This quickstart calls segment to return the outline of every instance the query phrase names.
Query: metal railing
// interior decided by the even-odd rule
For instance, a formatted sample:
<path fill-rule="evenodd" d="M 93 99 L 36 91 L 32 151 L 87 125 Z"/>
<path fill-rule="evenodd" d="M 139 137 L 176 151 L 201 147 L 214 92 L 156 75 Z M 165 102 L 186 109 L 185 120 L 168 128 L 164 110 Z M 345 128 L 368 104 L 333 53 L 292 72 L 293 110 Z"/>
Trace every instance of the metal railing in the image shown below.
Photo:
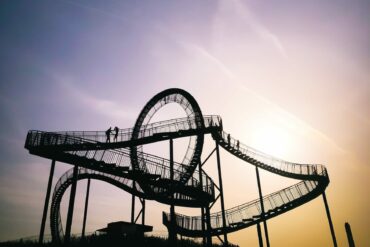
<path fill-rule="evenodd" d="M 265 169 L 269 170 L 274 169 L 291 175 L 293 174 L 306 175 L 313 180 L 305 180 L 279 191 L 263 197 L 262 202 L 264 206 L 264 216 L 261 207 L 261 200 L 259 199 L 231 208 L 225 211 L 226 217 L 226 227 L 229 229 L 223 229 L 222 212 L 213 213 L 210 216 L 211 229 L 220 232 L 227 230 L 229 231 L 236 226 L 240 227 L 257 221 L 261 219 L 288 209 L 294 207 L 294 204 L 302 202 L 303 198 L 307 198 L 320 190 L 320 181 L 317 177 L 327 180 L 327 171 L 324 166 L 317 164 L 301 164 L 285 161 L 266 154 L 241 143 L 237 139 L 233 138 L 227 133 L 223 131 L 218 131 L 213 134 L 226 149 L 239 157 Z M 189 216 L 176 214 L 176 223 L 177 227 L 192 231 L 202 231 L 202 220 L 200 216 Z M 164 223 L 170 222 L 170 215 L 164 212 L 163 217 Z"/>
<path fill-rule="evenodd" d="M 104 132 L 92 132 L 86 131 L 78 132 L 74 131 L 70 132 L 53 132 L 30 131 L 27 136 L 25 147 L 37 148 L 64 145 L 82 145 L 88 143 L 96 144 L 98 140 L 102 139 Z M 130 154 L 127 149 L 120 149 L 118 150 L 82 150 L 66 151 L 65 153 L 87 159 L 105 163 L 105 165 L 119 167 L 131 165 Z M 143 135 L 151 135 L 162 132 L 186 130 L 195 127 L 196 118 L 184 118 L 180 119 L 173 119 L 146 125 L 145 128 L 150 128 L 143 131 Z M 141 167 L 145 167 L 145 172 L 149 174 L 156 175 L 163 179 L 170 179 L 169 160 L 159 157 L 141 152 L 139 159 L 139 163 Z M 175 174 L 174 179 L 178 181 L 189 172 L 189 167 L 176 162 L 174 162 L 174 170 Z M 200 189 L 214 197 L 214 184 L 212 179 L 205 173 L 203 173 L 203 181 L 204 186 Z M 221 118 L 213 115 L 214 116 L 205 116 L 204 120 L 206 128 L 211 127 L 219 127 Z M 193 187 L 201 187 L 198 180 L 199 174 L 196 170 L 186 184 Z M 121 133 L 131 133 L 132 129 L 124 129 Z M 95 169 L 92 165 L 90 169 Z M 126 137 L 131 134 L 125 134 Z"/>
<path fill-rule="evenodd" d="M 227 132 L 221 131 L 219 135 L 223 142 L 235 150 L 240 152 L 239 156 L 244 155 L 257 161 L 261 163 L 260 167 L 264 165 L 268 167 L 276 169 L 287 173 L 303 175 L 312 175 L 327 176 L 327 171 L 324 165 L 318 164 L 302 164 L 285 161 L 281 159 L 269 155 L 243 144 L 238 140 L 230 136 Z"/>
<path fill-rule="evenodd" d="M 103 162 L 108 168 L 121 167 L 125 167 L 130 165 L 130 155 L 129 150 L 125 149 L 119 150 L 97 150 L 75 151 L 68 151 L 65 153 L 75 156 L 97 162 Z M 157 175 L 162 179 L 170 179 L 170 161 L 166 159 L 156 156 L 150 154 L 142 153 L 142 157 L 139 162 L 143 164 L 148 169 L 146 174 Z M 214 182 L 206 173 L 202 173 L 202 178 L 204 182 L 204 186 L 200 189 L 205 192 L 214 197 Z M 199 177 L 199 172 L 196 170 L 186 184 L 188 186 L 200 188 Z M 174 172 L 177 178 L 181 178 L 182 174 L 186 173 L 186 167 L 182 166 L 180 163 L 174 162 Z M 91 162 L 90 168 L 94 170 L 94 162 Z"/>
<path fill-rule="evenodd" d="M 105 143 L 107 139 L 106 131 L 72 131 L 50 132 L 31 130 L 28 134 L 26 141 L 26 147 L 44 146 L 73 145 L 87 143 L 92 143 L 96 142 L 101 143 Z M 192 117 L 190 118 L 180 118 L 162 121 L 148 124 L 141 127 L 138 136 L 141 138 L 148 137 L 162 133 L 171 133 L 188 130 L 195 129 L 197 128 L 196 123 L 198 117 Z M 111 141 L 118 142 L 130 141 L 133 133 L 133 128 L 128 128 L 124 129 L 119 129 L 116 140 L 115 139 L 115 132 L 113 129 L 109 136 Z M 221 119 L 220 116 L 214 115 L 203 116 L 205 128 L 215 127 L 219 127 Z M 42 138 L 36 139 L 32 137 L 33 134 L 38 132 L 51 134 L 47 135 Z M 68 137 L 68 141 L 62 138 Z"/>
<path fill-rule="evenodd" d="M 263 197 L 263 201 L 265 209 L 265 217 L 272 213 L 276 213 L 278 209 L 292 207 L 293 203 L 300 200 L 304 196 L 306 196 L 314 191 L 318 187 L 318 182 L 312 181 L 304 181 L 279 191 Z M 229 209 L 225 211 L 226 217 L 226 227 L 231 228 L 235 225 L 245 224 L 260 220 L 263 216 L 261 208 L 261 201 L 258 199 L 252 201 Z M 177 227 L 192 231 L 202 231 L 202 221 L 200 216 L 188 216 L 180 214 L 176 214 L 176 223 Z M 222 212 L 218 212 L 210 215 L 211 230 L 223 230 Z M 163 217 L 165 222 L 170 222 L 170 216 L 168 213 L 164 213 Z"/>
<path fill-rule="evenodd" d="M 56 227 L 52 222 L 56 220 L 57 222 L 57 227 L 59 238 L 61 240 L 64 234 L 63 231 L 63 227 L 60 212 L 60 203 L 61 197 L 68 186 L 68 184 L 72 182 L 73 174 L 73 168 L 71 168 L 62 175 L 57 182 L 55 186 L 52 199 L 51 210 L 51 226 Z M 78 175 L 85 174 L 95 174 L 104 176 L 116 181 L 121 184 L 125 185 L 136 191 L 140 194 L 144 193 L 139 186 L 135 186 L 135 189 L 132 185 L 132 180 L 127 179 L 122 177 L 94 170 L 78 167 Z"/>

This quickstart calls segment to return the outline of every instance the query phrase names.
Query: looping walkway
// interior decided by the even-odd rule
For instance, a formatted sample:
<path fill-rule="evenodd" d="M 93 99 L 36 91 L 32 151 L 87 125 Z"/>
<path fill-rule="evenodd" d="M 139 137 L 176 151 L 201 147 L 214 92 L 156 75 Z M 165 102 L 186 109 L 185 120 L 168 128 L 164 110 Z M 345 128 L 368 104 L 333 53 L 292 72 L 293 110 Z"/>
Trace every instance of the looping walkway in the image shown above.
<path fill-rule="evenodd" d="M 141 112 L 133 128 L 119 130 L 116 142 L 105 143 L 106 135 L 105 131 L 81 131 L 49 132 L 32 130 L 28 132 L 25 147 L 32 154 L 78 166 L 78 180 L 90 178 L 105 181 L 143 199 L 157 200 L 158 202 L 189 207 L 206 207 L 217 200 L 216 191 L 217 187 L 212 179 L 203 170 L 201 180 L 199 173 L 196 168 L 200 162 L 204 140 L 204 135 L 211 134 L 216 143 L 235 156 L 248 164 L 278 175 L 303 181 L 294 185 L 263 197 L 264 210 L 261 210 L 261 200 L 257 199 L 229 209 L 225 210 L 226 220 L 226 228 L 223 224 L 222 212 L 212 213 L 210 217 L 210 224 L 209 229 L 202 228 L 202 216 L 188 216 L 179 214 L 175 215 L 175 231 L 182 235 L 192 237 L 204 237 L 207 230 L 212 236 L 216 236 L 240 230 L 284 213 L 312 200 L 323 193 L 329 183 L 328 173 L 324 165 L 314 164 L 301 164 L 284 161 L 263 153 L 245 145 L 233 138 L 223 130 L 221 117 L 213 115 L 203 116 L 198 104 L 190 94 L 180 89 L 168 89 L 154 96 L 145 106 Z M 170 160 L 143 152 L 141 145 L 183 137 L 190 137 L 188 148 L 182 162 L 178 163 L 174 162 L 173 171 L 173 181 L 171 181 Z M 71 169 L 60 178 L 55 187 L 52 199 L 50 214 L 50 223 L 53 240 L 61 240 L 63 236 L 63 228 L 60 215 L 60 203 L 65 192 L 72 183 L 73 173 Z M 150 123 L 151 118 L 160 108 L 169 103 L 178 103 L 188 115 L 184 118 L 174 119 L 154 123 Z M 163 213 L 163 222 L 168 228 L 171 224 L 171 216 L 167 213 Z"/>

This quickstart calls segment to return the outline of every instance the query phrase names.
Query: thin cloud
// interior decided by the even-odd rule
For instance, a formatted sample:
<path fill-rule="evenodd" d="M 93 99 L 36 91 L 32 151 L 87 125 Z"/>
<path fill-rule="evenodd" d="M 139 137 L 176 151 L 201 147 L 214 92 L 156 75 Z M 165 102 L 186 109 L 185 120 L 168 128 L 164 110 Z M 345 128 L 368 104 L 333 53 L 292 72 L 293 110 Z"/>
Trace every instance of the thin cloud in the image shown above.
<path fill-rule="evenodd" d="M 233 12 L 228 15 L 241 20 L 246 24 L 261 38 L 267 41 L 280 53 L 283 58 L 287 59 L 288 57 L 286 50 L 282 44 L 280 40 L 277 35 L 272 32 L 271 30 L 261 23 L 249 9 L 239 0 L 219 0 L 219 13 L 217 13 L 215 17 L 218 21 L 222 21 L 222 17 L 220 13 L 229 12 Z"/>
<path fill-rule="evenodd" d="M 281 118 L 287 120 L 282 123 L 286 126 L 291 129 L 304 129 L 308 133 L 314 134 L 334 148 L 341 153 L 347 153 L 347 151 L 338 145 L 336 142 L 320 131 L 316 129 L 299 118 L 269 100 L 261 95 L 251 90 L 242 83 L 235 75 L 222 61 L 200 46 L 193 44 L 182 42 L 181 43 L 184 47 L 191 52 L 196 53 L 204 57 L 216 66 L 239 88 L 245 91 L 264 103 L 268 104 L 271 107 L 281 116 Z"/>
<path fill-rule="evenodd" d="M 82 104 L 100 114 L 117 119 L 122 119 L 135 120 L 137 113 L 134 113 L 132 110 L 125 108 L 121 105 L 119 105 L 115 102 L 111 100 L 104 99 L 98 98 L 83 91 L 74 84 L 71 79 L 59 77 L 56 77 L 56 81 L 60 87 L 64 90 L 64 93 L 77 100 Z"/>
<path fill-rule="evenodd" d="M 222 72 L 239 88 L 247 92 L 252 95 L 259 100 L 269 105 L 274 108 L 276 112 L 278 112 L 283 119 L 289 119 L 286 121 L 284 121 L 284 125 L 291 129 L 297 129 L 297 127 L 304 129 L 309 133 L 319 137 L 322 140 L 327 143 L 341 153 L 347 153 L 348 151 L 338 145 L 336 142 L 326 135 L 313 127 L 302 120 L 259 94 L 258 94 L 247 87 L 242 82 L 232 71 L 229 67 L 218 58 L 209 51 L 202 47 L 194 43 L 181 40 L 177 38 L 170 32 L 163 27 L 157 26 L 158 30 L 161 30 L 163 34 L 170 38 L 186 51 L 193 55 L 196 54 L 207 59 L 213 64 Z M 277 37 L 275 41 L 278 41 Z M 282 49 L 284 47 L 280 46 Z"/>
<path fill-rule="evenodd" d="M 197 45 L 192 43 L 182 42 L 177 42 L 179 43 L 185 48 L 190 51 L 192 52 L 193 51 L 196 53 L 200 54 L 200 55 L 205 57 L 217 66 L 225 75 L 231 79 L 236 79 L 235 76 L 231 70 L 226 67 L 224 63 L 223 63 L 217 58 L 211 54 L 203 48 Z"/>

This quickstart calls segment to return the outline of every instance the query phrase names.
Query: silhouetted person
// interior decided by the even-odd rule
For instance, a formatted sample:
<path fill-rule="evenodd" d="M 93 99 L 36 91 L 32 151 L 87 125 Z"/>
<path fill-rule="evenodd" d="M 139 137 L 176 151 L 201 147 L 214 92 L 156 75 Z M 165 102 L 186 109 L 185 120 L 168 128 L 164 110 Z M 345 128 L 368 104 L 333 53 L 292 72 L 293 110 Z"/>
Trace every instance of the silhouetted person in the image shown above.
<path fill-rule="evenodd" d="M 313 167 L 313 174 L 316 175 L 317 175 L 317 171 L 316 167 Z"/>
<path fill-rule="evenodd" d="M 218 127 L 220 127 L 218 130 L 219 135 L 223 136 L 221 135 L 223 135 L 222 131 L 223 133 L 222 129 L 223 131 L 222 123 L 222 119 L 220 118 L 218 118 Z M 217 127 L 217 124 L 216 125 Z"/>
<path fill-rule="evenodd" d="M 230 134 L 228 134 L 227 137 L 228 144 L 230 147 L 231 137 L 230 139 Z"/>
<path fill-rule="evenodd" d="M 192 129 L 192 123 L 189 117 L 188 119 L 189 129 Z"/>
<path fill-rule="evenodd" d="M 240 146 L 239 140 L 237 140 L 237 144 L 236 147 L 237 145 L 237 150 L 239 150 L 239 144 Z"/>
<path fill-rule="evenodd" d="M 119 134 L 119 128 L 116 126 L 114 129 L 115 133 L 114 137 L 114 141 L 117 142 L 118 132 Z"/>
<path fill-rule="evenodd" d="M 109 142 L 110 144 L 110 137 L 112 130 L 112 129 L 110 126 L 108 130 L 106 130 L 105 134 L 106 132 L 106 142 L 108 143 Z"/>

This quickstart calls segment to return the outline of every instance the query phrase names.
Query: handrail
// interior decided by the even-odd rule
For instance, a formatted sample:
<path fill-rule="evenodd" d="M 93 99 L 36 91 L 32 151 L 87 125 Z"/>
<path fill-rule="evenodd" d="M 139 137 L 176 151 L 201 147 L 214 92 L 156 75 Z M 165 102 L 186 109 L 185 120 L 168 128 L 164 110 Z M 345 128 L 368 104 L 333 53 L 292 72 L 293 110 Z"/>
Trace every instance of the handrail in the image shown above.
<path fill-rule="evenodd" d="M 60 240 L 63 235 L 63 229 L 60 212 L 60 199 L 67 187 L 71 182 L 73 177 L 73 168 L 71 168 L 60 177 L 55 186 L 53 194 L 50 213 L 50 225 L 52 229 L 53 240 L 59 239 Z M 131 189 L 136 190 L 140 194 L 144 193 L 139 186 L 135 186 L 135 188 L 129 185 L 130 181 L 129 179 L 124 178 L 93 170 L 79 167 L 78 170 L 78 174 L 94 174 L 103 175 L 106 177 L 116 181 L 120 184 L 124 185 L 127 187 L 131 187 Z M 66 182 L 70 179 L 69 183 Z M 56 233 L 59 236 L 55 236 Z M 57 227 L 57 229 L 54 228 Z"/>
<path fill-rule="evenodd" d="M 278 208 L 286 206 L 287 208 L 293 206 L 293 202 L 301 200 L 303 196 L 307 196 L 315 190 L 317 190 L 318 182 L 308 181 L 303 181 L 299 183 L 286 188 L 263 197 L 263 201 L 265 208 L 265 213 L 271 212 Z M 233 207 L 225 211 L 226 219 L 226 226 L 229 228 L 236 224 L 243 224 L 244 222 L 248 223 L 262 219 L 262 211 L 260 206 L 261 204 L 260 199 L 255 199 L 255 200 Z M 202 231 L 201 220 L 201 216 L 189 216 L 176 213 L 176 219 L 177 227 L 185 229 L 189 231 Z M 222 212 L 217 212 L 210 215 L 211 227 L 214 230 L 220 229 L 223 232 L 222 216 Z M 170 214 L 163 212 L 166 217 L 166 221 L 170 222 Z M 191 222 L 191 224 L 186 224 L 186 222 Z"/>
<path fill-rule="evenodd" d="M 264 153 L 246 145 L 240 142 L 239 143 L 239 149 L 238 146 L 238 140 L 232 137 L 226 132 L 222 131 L 219 135 L 223 142 L 230 146 L 235 150 L 237 150 L 243 154 L 264 164 L 268 166 L 288 173 L 304 175 L 318 175 L 323 174 L 321 175 L 327 176 L 326 168 L 320 164 L 303 164 L 291 162 L 286 161 Z"/>
<path fill-rule="evenodd" d="M 224 228 L 222 218 L 222 212 L 217 212 L 210 215 L 211 227 L 214 235 L 219 235 L 226 231 L 230 232 L 250 225 L 264 218 L 268 218 L 295 207 L 295 204 L 302 203 L 310 197 L 323 192 L 329 181 L 327 171 L 324 166 L 316 164 L 301 164 L 285 161 L 266 154 L 241 143 L 224 131 L 217 131 L 212 134 L 215 140 L 228 151 L 239 158 L 249 162 L 264 169 L 294 178 L 291 174 L 305 175 L 305 180 L 281 190 L 264 196 L 262 200 L 258 199 L 230 208 L 225 211 L 226 219 L 226 229 Z M 186 229 L 188 231 L 198 232 L 198 237 L 202 230 L 202 221 L 200 216 L 188 216 L 180 214 L 176 214 L 176 224 L 178 228 Z M 166 225 L 170 224 L 170 218 L 168 213 L 163 213 L 163 223 Z M 261 208 L 261 202 L 264 206 L 264 215 Z M 275 169 L 276 171 L 270 170 Z"/>
<path fill-rule="evenodd" d="M 95 150 L 73 151 L 66 151 L 66 153 L 96 161 L 102 161 L 108 164 L 113 164 L 117 167 L 127 166 L 130 162 L 130 155 L 129 150 L 124 148 L 125 149 L 107 150 Z M 160 175 L 161 179 L 170 179 L 169 160 L 153 155 L 145 153 L 142 153 L 143 157 L 140 159 L 140 163 L 147 168 L 146 173 L 154 175 Z M 27 140 L 33 143 L 33 147 L 39 146 L 37 144 L 46 143 L 50 145 L 65 145 L 65 143 L 71 143 L 70 139 L 74 139 L 75 138 L 67 135 L 63 136 L 62 134 L 50 132 L 30 131 Z M 203 180 L 207 184 L 201 188 L 201 189 L 211 195 L 214 195 L 214 181 L 205 173 L 203 173 Z M 176 175 L 175 178 L 180 179 L 187 171 L 187 167 L 177 162 L 174 162 L 174 171 Z M 198 180 L 199 172 L 195 171 L 187 183 L 188 186 L 197 187 L 200 185 Z M 79 139 L 81 145 L 86 141 L 90 141 L 87 139 Z M 61 143 L 57 140 L 62 140 L 62 144 Z"/>
<path fill-rule="evenodd" d="M 235 225 L 242 227 L 258 220 L 271 214 L 276 214 L 283 209 L 288 210 L 294 207 L 295 203 L 300 203 L 310 197 L 324 190 L 328 182 L 328 174 L 326 168 L 320 164 L 303 164 L 285 161 L 262 152 L 241 143 L 223 130 L 221 117 L 216 115 L 203 116 L 204 128 L 209 128 L 215 140 L 224 148 L 236 156 L 258 167 L 292 178 L 303 178 L 304 180 L 289 187 L 265 196 L 261 199 L 265 208 L 265 216 L 261 209 L 261 201 L 258 199 L 236 206 L 225 211 L 227 220 L 226 225 L 228 229 L 223 229 L 221 212 L 213 213 L 210 217 L 212 230 L 219 229 L 218 234 L 226 230 L 231 232 Z M 113 166 L 119 167 L 131 165 L 130 150 L 126 148 L 116 149 L 94 149 L 94 145 L 101 145 L 106 139 L 106 131 L 82 131 L 46 132 L 34 130 L 28 133 L 25 146 L 37 152 L 46 147 L 82 145 L 89 144 L 88 149 L 65 151 L 59 151 L 64 154 L 87 159 L 94 162 L 101 162 L 108 167 Z M 141 126 L 138 137 L 139 139 L 163 133 L 172 133 L 189 130 L 196 128 L 197 116 L 163 121 Z M 141 149 L 138 159 L 139 167 L 146 167 L 141 172 L 154 175 L 159 175 L 160 179 L 170 179 L 170 161 L 161 157 L 145 153 Z M 203 186 L 200 188 L 199 177 L 199 171 L 194 171 L 184 185 L 198 188 L 214 197 L 214 182 L 206 173 L 202 173 Z M 176 213 L 176 223 L 178 227 L 191 231 L 202 231 L 201 216 L 187 216 Z M 174 161 L 175 180 L 180 181 L 181 177 L 188 174 L 189 166 Z M 133 133 L 133 128 L 119 129 L 116 142 L 130 141 Z M 64 174 L 57 182 L 56 187 L 61 187 L 72 175 L 72 169 Z M 126 179 L 121 176 L 110 174 L 115 179 Z M 164 217 L 165 222 L 169 222 L 170 218 L 165 212 Z M 95 171 L 96 173 L 107 174 L 106 172 Z M 192 199 L 187 195 L 182 198 Z"/>
<path fill-rule="evenodd" d="M 26 147 L 50 146 L 67 145 L 72 145 L 88 143 L 95 143 L 98 138 L 102 139 L 106 132 L 94 131 L 96 132 L 76 132 L 72 131 L 64 132 L 53 132 L 29 131 L 26 141 Z M 194 118 L 185 118 L 168 120 L 155 123 L 151 123 L 141 128 L 145 129 L 144 135 L 152 135 L 164 130 L 168 132 L 169 130 L 174 131 L 186 130 L 195 127 L 195 122 L 197 118 L 193 117 Z M 115 150 L 95 151 L 72 151 L 67 153 L 89 158 L 95 158 L 96 154 L 102 158 L 98 161 L 103 161 L 107 163 L 116 163 L 116 166 L 122 166 L 128 163 L 127 160 L 122 163 L 122 158 L 118 159 L 120 151 Z M 169 178 L 169 170 L 163 167 L 164 163 L 169 167 L 169 161 L 155 156 L 153 155 L 145 154 L 145 157 L 140 160 L 141 165 L 152 171 L 145 171 L 151 173 L 154 171 L 156 175 L 159 175 L 163 178 Z M 221 119 L 219 116 L 213 115 L 204 116 L 205 127 L 219 127 Z M 175 162 L 175 179 L 181 179 L 182 176 L 188 172 L 187 167 Z M 211 178 L 205 173 L 203 173 L 206 186 L 201 189 L 209 193 L 214 193 L 214 184 Z M 199 187 L 198 177 L 199 177 L 195 171 L 191 178 L 187 181 L 187 185 Z M 132 129 L 125 129 L 120 131 L 127 136 L 130 136 Z M 129 158 L 127 152 L 122 152 L 126 158 Z M 157 169 L 157 165 L 162 165 L 162 169 Z M 162 171 L 162 173 L 158 174 L 157 171 Z M 121 137 L 120 142 L 124 139 Z"/>
<path fill-rule="evenodd" d="M 183 130 L 195 129 L 196 125 L 195 124 L 197 117 L 193 117 L 189 118 L 187 117 L 185 118 L 179 118 L 168 120 L 152 123 L 147 124 L 142 126 L 139 135 L 141 138 L 151 136 L 155 134 L 171 132 L 177 132 Z M 78 141 L 82 139 L 86 142 L 88 141 L 104 143 L 107 140 L 106 131 L 59 131 L 57 132 L 47 132 L 57 134 L 63 136 L 70 136 L 73 140 Z M 214 127 L 219 127 L 221 118 L 217 115 L 205 115 L 203 117 L 205 124 L 205 128 Z M 117 138 L 117 142 L 130 141 L 133 132 L 133 128 L 127 128 L 125 129 L 119 129 Z M 112 130 L 110 137 L 114 137 L 115 132 Z M 30 132 L 39 131 L 37 130 L 31 130 Z M 25 141 L 28 143 L 28 140 Z"/>

